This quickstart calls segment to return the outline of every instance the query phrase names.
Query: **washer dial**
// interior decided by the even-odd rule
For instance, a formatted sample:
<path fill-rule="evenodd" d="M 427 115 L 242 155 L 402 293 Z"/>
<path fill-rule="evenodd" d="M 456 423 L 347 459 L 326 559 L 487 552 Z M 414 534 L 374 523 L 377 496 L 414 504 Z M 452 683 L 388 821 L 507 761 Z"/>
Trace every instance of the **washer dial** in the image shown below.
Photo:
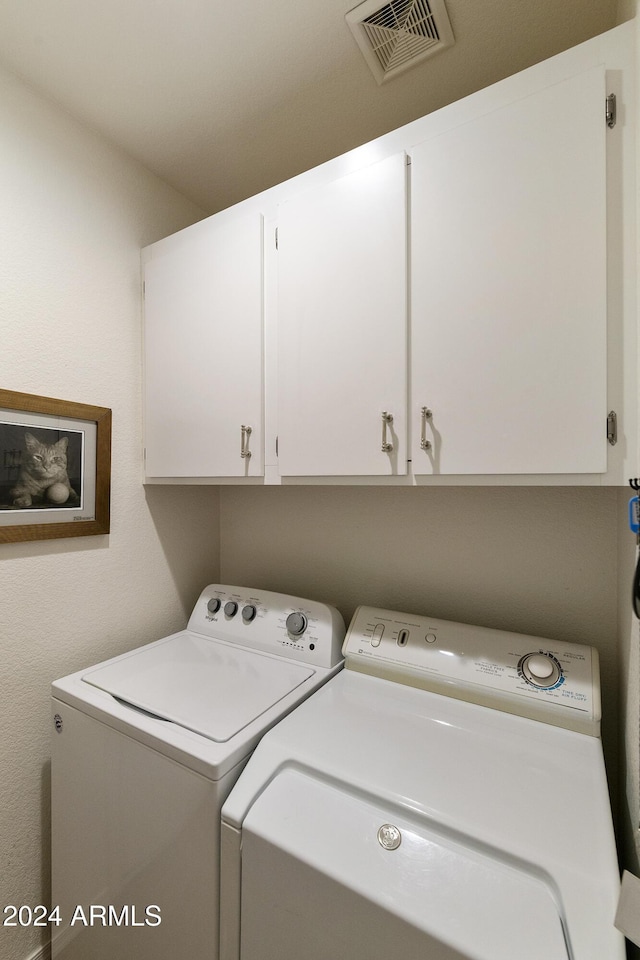
<path fill-rule="evenodd" d="M 244 623 L 249 623 L 255 618 L 257 613 L 257 609 L 255 605 L 251 604 L 248 604 L 243 607 L 242 612 L 242 619 Z"/>
<path fill-rule="evenodd" d="M 220 598 L 213 598 L 208 601 L 207 605 L 207 609 L 209 613 L 213 615 L 220 609 L 221 603 Z"/>
<path fill-rule="evenodd" d="M 307 618 L 302 612 L 294 612 L 289 614 L 286 620 L 286 627 L 289 634 L 296 639 L 303 635 L 307 627 Z"/>
<path fill-rule="evenodd" d="M 544 689 L 555 686 L 562 677 L 562 671 L 560 665 L 552 655 L 538 652 L 525 655 L 520 661 L 519 670 L 524 679 L 533 686 Z"/>

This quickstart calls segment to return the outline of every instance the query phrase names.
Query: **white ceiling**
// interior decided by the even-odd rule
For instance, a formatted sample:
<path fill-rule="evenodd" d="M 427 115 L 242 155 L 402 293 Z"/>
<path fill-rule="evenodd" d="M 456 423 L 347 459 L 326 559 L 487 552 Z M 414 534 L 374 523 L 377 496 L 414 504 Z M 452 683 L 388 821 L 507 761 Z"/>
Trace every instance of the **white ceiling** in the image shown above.
<path fill-rule="evenodd" d="M 81 120 L 95 128 L 210 214 L 614 26 L 618 0 L 446 0 L 456 45 L 378 87 L 343 17 L 356 0 L 246 0 L 233 4 L 212 0 L 0 0 L 0 63 Z"/>

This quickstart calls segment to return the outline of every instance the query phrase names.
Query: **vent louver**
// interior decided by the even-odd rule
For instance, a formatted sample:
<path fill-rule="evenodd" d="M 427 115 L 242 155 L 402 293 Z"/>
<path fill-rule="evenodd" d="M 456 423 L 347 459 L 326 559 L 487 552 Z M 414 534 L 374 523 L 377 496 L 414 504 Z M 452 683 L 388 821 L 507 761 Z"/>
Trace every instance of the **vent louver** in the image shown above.
<path fill-rule="evenodd" d="M 367 0 L 345 15 L 347 22 L 378 83 L 382 83 L 427 57 L 453 44 L 454 40 L 451 27 L 443 0 L 394 0 L 381 6 L 378 0 Z"/>

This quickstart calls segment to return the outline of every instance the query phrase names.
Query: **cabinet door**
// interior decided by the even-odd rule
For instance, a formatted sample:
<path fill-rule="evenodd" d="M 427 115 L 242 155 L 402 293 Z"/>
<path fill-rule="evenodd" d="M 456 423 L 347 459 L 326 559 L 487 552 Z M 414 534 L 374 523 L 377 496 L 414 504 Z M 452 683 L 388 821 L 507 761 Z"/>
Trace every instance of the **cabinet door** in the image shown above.
<path fill-rule="evenodd" d="M 412 460 L 415 474 L 515 474 L 594 473 L 606 471 L 606 252 L 604 70 L 599 68 L 543 90 L 417 146 L 412 155 Z M 432 411 L 423 433 L 431 448 L 421 449 L 420 411 L 424 407 Z"/>
<path fill-rule="evenodd" d="M 150 260 L 145 266 L 145 401 L 146 476 L 151 477 L 238 477 L 263 475 L 262 248 L 262 217 L 257 214 L 218 224 L 215 218 L 195 231 L 193 241 L 185 237 L 175 251 Z M 251 434 L 242 433 L 242 427 L 251 427 Z"/>
<path fill-rule="evenodd" d="M 406 157 L 400 153 L 281 204 L 278 216 L 278 402 L 279 471 L 282 476 L 381 475 L 406 474 Z M 383 432 L 390 448 L 383 451 Z M 391 415 L 392 420 L 383 421 L 383 414 Z"/>

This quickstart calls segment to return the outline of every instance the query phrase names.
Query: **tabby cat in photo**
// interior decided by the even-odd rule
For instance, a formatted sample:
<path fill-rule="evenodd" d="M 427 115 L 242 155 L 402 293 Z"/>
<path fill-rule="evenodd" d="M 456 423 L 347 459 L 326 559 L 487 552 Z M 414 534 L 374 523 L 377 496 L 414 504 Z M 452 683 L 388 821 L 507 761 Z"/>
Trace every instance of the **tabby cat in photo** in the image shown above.
<path fill-rule="evenodd" d="M 24 436 L 26 456 L 17 481 L 10 491 L 15 507 L 30 507 L 34 499 L 41 500 L 47 497 L 47 491 L 52 488 L 49 500 L 60 504 L 72 498 L 77 501 L 77 495 L 71 486 L 67 472 L 67 458 L 68 438 L 64 437 L 52 444 L 42 442 L 26 431 Z M 65 497 L 65 487 L 67 492 Z"/>

